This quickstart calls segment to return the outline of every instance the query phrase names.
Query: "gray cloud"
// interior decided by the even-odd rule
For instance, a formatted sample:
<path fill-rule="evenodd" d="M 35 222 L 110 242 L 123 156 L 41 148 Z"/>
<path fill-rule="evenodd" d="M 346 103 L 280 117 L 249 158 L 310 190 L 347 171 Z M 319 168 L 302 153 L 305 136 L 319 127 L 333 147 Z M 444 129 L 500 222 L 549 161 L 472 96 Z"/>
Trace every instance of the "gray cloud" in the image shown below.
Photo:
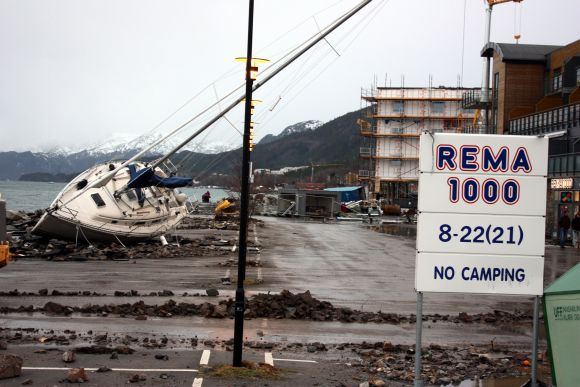
<path fill-rule="evenodd" d="M 243 80 L 242 66 L 232 59 L 245 53 L 247 1 L 219 0 L 210 2 L 178 0 L 165 1 L 63 0 L 1 0 L 0 5 L 0 139 L 4 149 L 39 149 L 57 145 L 74 146 L 104 141 L 114 133 L 145 133 L 201 89 L 228 71 L 230 76 L 220 80 L 165 124 L 162 129 L 171 128 L 215 101 L 215 93 L 222 95 Z M 379 83 L 391 82 L 399 86 L 402 73 L 408 86 L 425 86 L 431 73 L 435 84 L 456 85 L 461 66 L 463 0 L 391 0 L 378 9 L 382 2 L 375 0 L 364 13 L 349 22 L 328 39 L 341 55 L 337 57 L 328 45 L 322 44 L 307 58 L 298 63 L 257 94 L 264 102 L 259 108 L 258 137 L 280 131 L 287 125 L 306 119 L 327 120 L 359 107 L 360 87 L 368 87 L 375 75 Z M 316 24 L 309 16 L 326 8 L 315 17 L 321 27 L 353 5 L 356 1 L 257 0 L 255 22 L 255 56 L 278 58 L 280 54 L 316 31 Z M 522 43 L 565 44 L 578 39 L 577 17 L 580 13 L 580 1 L 567 0 L 526 0 L 523 4 Z M 464 70 L 464 86 L 479 86 L 482 68 L 479 53 L 483 43 L 484 1 L 467 0 Z M 513 4 L 503 4 L 494 9 L 492 40 L 513 42 Z M 224 121 L 207 136 L 206 141 L 240 142 L 239 135 Z M 228 116 L 234 124 L 241 125 L 241 110 L 236 110 Z M 303 21 L 299 26 L 270 46 L 265 45 Z M 281 101 L 272 112 L 267 111 L 280 97 Z"/>

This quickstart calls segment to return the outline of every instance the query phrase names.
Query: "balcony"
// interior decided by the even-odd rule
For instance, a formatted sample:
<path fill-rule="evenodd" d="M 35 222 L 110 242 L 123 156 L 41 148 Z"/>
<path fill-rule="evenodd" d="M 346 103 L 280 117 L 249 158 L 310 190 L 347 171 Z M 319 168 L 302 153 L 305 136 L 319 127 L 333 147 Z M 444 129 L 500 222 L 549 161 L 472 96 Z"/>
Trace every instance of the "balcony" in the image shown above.
<path fill-rule="evenodd" d="M 576 103 L 545 111 L 517 118 L 509 121 L 509 133 L 517 135 L 533 135 L 544 134 L 561 131 L 566 131 L 580 126 L 580 103 Z"/>
<path fill-rule="evenodd" d="M 485 134 L 486 130 L 485 125 L 481 124 L 470 124 L 465 126 L 465 127 L 461 129 L 461 133 L 472 134 Z"/>
<path fill-rule="evenodd" d="M 370 157 L 375 155 L 375 150 L 369 147 L 361 147 L 359 153 L 360 157 L 363 158 L 370 158 Z"/>
<path fill-rule="evenodd" d="M 358 177 L 360 180 L 371 179 L 375 177 L 375 173 L 374 171 L 364 170 L 359 170 L 358 175 Z"/>
<path fill-rule="evenodd" d="M 568 153 L 566 154 L 554 155 L 549 157 L 548 168 L 548 173 L 549 177 L 572 176 L 580 176 L 580 153 Z"/>
<path fill-rule="evenodd" d="M 474 89 L 463 93 L 462 104 L 462 109 L 484 109 L 490 106 L 491 90 L 488 90 L 488 102 L 482 101 L 482 90 L 478 89 Z"/>

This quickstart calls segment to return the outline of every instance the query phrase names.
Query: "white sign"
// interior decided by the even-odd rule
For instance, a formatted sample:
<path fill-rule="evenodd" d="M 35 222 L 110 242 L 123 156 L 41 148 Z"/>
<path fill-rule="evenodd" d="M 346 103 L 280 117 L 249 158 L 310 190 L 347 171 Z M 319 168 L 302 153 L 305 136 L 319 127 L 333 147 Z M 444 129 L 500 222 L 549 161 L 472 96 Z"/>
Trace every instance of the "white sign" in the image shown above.
<path fill-rule="evenodd" d="M 420 176 L 419 180 L 417 252 L 415 286 L 417 291 L 430 292 L 490 293 L 540 295 L 543 290 L 543 266 L 546 198 L 548 138 L 519 136 L 422 133 L 420 141 Z"/>
<path fill-rule="evenodd" d="M 555 178 L 550 180 L 550 188 L 553 189 L 572 189 L 573 187 L 573 179 L 571 178 Z"/>
<path fill-rule="evenodd" d="M 447 214 L 443 217 L 438 213 L 432 213 L 422 212 L 420 216 L 417 232 L 417 250 L 421 252 L 456 253 L 483 254 L 527 255 L 539 255 L 544 251 L 545 239 L 544 230 L 545 226 L 543 217 L 533 216 L 477 215 L 453 214 Z"/>
<path fill-rule="evenodd" d="M 544 261 L 541 257 L 527 256 L 490 255 L 439 253 L 420 253 L 416 257 L 416 289 L 425 292 L 447 292 L 470 293 L 538 295 L 543 294 L 543 271 Z"/>
<path fill-rule="evenodd" d="M 548 163 L 547 138 L 527 136 L 503 135 L 493 135 L 436 133 L 432 135 L 428 134 L 422 135 L 420 139 L 420 172 L 427 172 L 432 173 L 443 172 L 461 174 L 488 174 L 534 176 L 546 176 Z"/>
<path fill-rule="evenodd" d="M 493 176 L 476 174 L 472 175 L 461 174 L 421 173 L 419 183 L 419 192 L 418 199 L 419 211 L 424 212 L 485 214 L 520 215 L 528 215 L 541 216 L 545 215 L 546 197 L 546 177 L 537 177 Z"/>

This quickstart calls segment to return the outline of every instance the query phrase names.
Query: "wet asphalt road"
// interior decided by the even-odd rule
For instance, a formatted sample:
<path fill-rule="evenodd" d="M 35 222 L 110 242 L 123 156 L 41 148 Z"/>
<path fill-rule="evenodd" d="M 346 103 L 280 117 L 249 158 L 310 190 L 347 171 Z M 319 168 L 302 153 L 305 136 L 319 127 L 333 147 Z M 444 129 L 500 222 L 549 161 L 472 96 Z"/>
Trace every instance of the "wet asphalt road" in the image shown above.
<path fill-rule="evenodd" d="M 415 251 L 413 234 L 405 231 L 410 236 L 395 236 L 369 230 L 365 225 L 350 223 L 324 224 L 265 217 L 265 227 L 251 230 L 249 235 L 261 248 L 260 255 L 251 255 L 249 259 L 260 257 L 262 268 L 248 267 L 248 294 L 267 291 L 276 292 L 286 289 L 297 292 L 309 290 L 315 298 L 362 310 L 408 314 L 415 313 L 414 271 Z M 40 260 L 19 260 L 0 270 L 0 283 L 3 291 L 13 290 L 36 292 L 40 289 L 67 291 L 87 290 L 106 293 L 107 297 L 44 297 L 40 296 L 2 297 L 0 306 L 36 305 L 42 307 L 48 300 L 68 305 L 124 303 L 142 300 L 149 304 L 160 304 L 170 299 L 165 297 L 112 297 L 115 290 L 136 290 L 143 294 L 166 289 L 175 292 L 175 301 L 200 302 L 215 302 L 233 295 L 235 285 L 222 285 L 221 278 L 228 274 L 235 278 L 237 267 L 222 265 L 230 258 L 236 258 L 236 253 L 227 256 L 160 259 L 142 259 L 131 261 L 52 262 Z M 182 343 L 196 336 L 201 339 L 229 339 L 233 334 L 233 321 L 198 318 L 151 318 L 141 321 L 113 316 L 81 316 L 57 317 L 37 314 L 14 314 L 0 315 L 0 327 L 9 329 L 30 328 L 59 332 L 65 329 L 81 332 L 94 331 L 122 337 L 127 334 L 137 336 L 164 335 L 175 341 L 176 362 L 170 361 L 172 369 L 180 363 L 179 356 L 199 356 L 200 347 L 193 350 Z M 245 321 L 247 339 L 285 343 L 322 341 L 326 343 L 389 341 L 408 345 L 414 342 L 414 324 L 349 324 L 333 322 L 255 319 Z M 485 344 L 494 339 L 496 343 L 509 345 L 513 349 L 529 348 L 531 326 L 521 325 L 456 324 L 448 322 L 424 323 L 424 344 L 434 343 L 452 345 Z M 425 298 L 424 312 L 457 315 L 460 311 L 472 314 L 498 309 L 508 311 L 532 309 L 531 299 L 527 297 L 427 294 Z M 578 250 L 548 246 L 546 250 L 545 281 L 546 286 L 580 260 Z M 173 381 L 161 381 L 159 372 L 143 384 L 158 385 L 191 385 L 194 375 L 175 373 Z M 49 364 L 39 355 L 33 354 L 34 346 L 18 346 L 10 348 L 27 354 L 29 364 L 37 365 Z M 337 366 L 327 357 L 319 367 L 327 367 L 344 380 L 350 380 L 351 374 L 339 374 L 344 366 Z M 156 361 L 149 354 L 137 358 L 141 368 L 153 367 Z M 125 386 L 127 373 L 118 373 L 106 382 Z M 217 287 L 221 293 L 219 297 L 211 298 L 203 296 L 207 287 Z M 203 385 L 232 385 L 236 383 L 206 380 Z M 219 237 L 235 240 L 236 232 L 220 232 Z M 50 384 L 62 377 L 62 372 L 51 371 Z M 215 352 L 228 363 L 230 354 L 223 350 Z M 300 354 L 300 359 L 313 360 L 317 354 Z M 190 357 L 186 366 L 195 367 L 197 360 Z M 303 373 L 307 379 L 317 372 L 310 369 Z M 101 375 L 95 375 L 93 385 L 99 385 Z M 34 375 L 40 371 L 29 370 L 26 375 Z M 99 363 L 94 357 L 87 366 Z M 264 352 L 256 352 L 259 359 Z M 301 375 L 300 364 L 296 372 Z"/>
<path fill-rule="evenodd" d="M 247 278 L 252 281 L 247 287 L 248 293 L 288 290 L 299 292 L 309 290 L 315 297 L 342 306 L 368 311 L 380 311 L 407 315 L 415 312 L 414 271 L 414 238 L 390 235 L 373 231 L 358 223 L 325 224 L 265 217 L 265 226 L 250 230 L 249 237 L 261 246 L 261 255 L 252 254 L 249 259 L 261 258 L 262 268 L 248 267 Z M 33 293 L 43 288 L 65 291 L 89 290 L 108 294 L 108 297 L 5 297 L 0 301 L 3 306 L 33 305 L 41 306 L 50 300 L 66 305 L 102 304 L 135 302 L 142 299 L 149 304 L 161 304 L 169 299 L 162 297 L 111 297 L 116 290 L 137 290 L 142 294 L 167 289 L 175 292 L 175 301 L 200 302 L 206 301 L 215 302 L 233 296 L 235 285 L 222 285 L 221 279 L 228 272 L 235 279 L 237 266 L 219 266 L 237 254 L 231 252 L 230 256 L 159 259 L 143 259 L 127 261 L 52 262 L 40 260 L 23 260 L 12 263 L 0 271 L 0 282 L 4 291 L 16 289 Z M 366 324 L 321 323 L 289 320 L 254 320 L 247 322 L 250 338 L 254 330 L 268 328 L 267 333 L 273 337 L 304 342 L 317 340 L 329 342 L 375 340 L 384 332 L 394 342 L 413 342 L 414 327 Z M 508 311 L 532 309 L 530 297 L 437 294 L 425 294 L 425 314 L 434 313 L 457 315 L 460 311 L 472 314 L 498 309 Z M 180 330 L 188 324 L 199 337 L 231 337 L 229 320 L 208 320 L 193 318 L 186 323 L 175 318 L 163 320 L 165 325 Z M 549 283 L 580 260 L 577 250 L 549 246 L 546 250 L 545 284 Z M 489 334 L 523 344 L 527 339 L 531 326 L 475 326 L 467 330 L 473 340 L 486 342 Z M 57 326 L 65 322 L 44 315 L 26 316 L 12 314 L 0 317 L 0 325 L 28 327 Z M 441 321 L 435 328 L 426 327 L 425 340 L 439 343 L 465 340 L 464 332 L 458 332 L 452 326 L 447 329 Z M 64 320 L 90 328 L 90 324 L 119 326 L 124 331 L 132 329 L 130 319 L 74 316 Z M 217 287 L 221 293 L 219 297 L 191 297 L 196 293 L 203 295 L 207 287 Z M 223 239 L 235 239 L 235 232 L 218 232 Z M 262 284 L 252 284 L 259 276 L 264 280 Z M 141 327 L 155 326 L 152 321 Z M 180 296 L 187 291 L 188 297 Z"/>
<path fill-rule="evenodd" d="M 358 223 L 319 224 L 275 218 L 265 218 L 268 225 L 263 231 L 268 247 L 262 252 L 263 262 L 273 262 L 276 270 L 268 271 L 264 278 L 269 290 L 286 289 L 299 291 L 310 290 L 315 297 L 340 305 L 358 309 L 407 314 L 416 312 L 416 295 L 414 289 L 415 241 L 413 233 L 408 233 L 409 227 L 405 225 L 398 228 L 403 233 L 411 236 L 395 236 L 373 231 Z M 424 312 L 446 314 L 491 312 L 495 309 L 510 311 L 531 309 L 533 305 L 530 297 L 445 294 L 424 294 Z M 547 246 L 545 264 L 545 287 L 570 268 L 580 261 L 580 251 L 571 248 L 561 249 L 555 246 Z"/>

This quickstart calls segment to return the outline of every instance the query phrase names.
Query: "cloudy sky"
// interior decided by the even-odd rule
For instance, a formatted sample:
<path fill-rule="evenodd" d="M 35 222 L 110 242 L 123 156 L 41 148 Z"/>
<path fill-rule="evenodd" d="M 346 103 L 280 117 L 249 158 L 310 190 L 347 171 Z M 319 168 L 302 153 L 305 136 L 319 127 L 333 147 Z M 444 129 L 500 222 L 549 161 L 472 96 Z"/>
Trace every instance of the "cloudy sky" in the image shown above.
<path fill-rule="evenodd" d="M 167 131 L 192 117 L 243 82 L 243 65 L 234 61 L 235 57 L 244 56 L 246 48 L 247 2 L 240 0 L 195 1 L 191 0 L 1 0 L 0 5 L 0 140 L 4 150 L 47 149 L 57 146 L 78 147 L 118 138 L 159 131 Z M 255 95 L 264 101 L 256 110 L 257 138 L 269 133 L 278 133 L 287 125 L 310 119 L 326 121 L 360 107 L 360 87 L 369 87 L 374 82 L 399 86 L 404 74 L 405 86 L 425 86 L 432 74 L 435 85 L 456 85 L 458 75 L 463 73 L 463 86 L 480 86 L 482 61 L 478 55 L 483 43 L 485 12 L 484 0 L 374 0 L 369 6 L 334 33 L 304 58 L 266 85 Z M 256 0 L 254 56 L 276 60 L 356 4 L 357 0 Z M 521 7 L 521 43 L 566 44 L 580 38 L 580 0 L 525 0 Z M 492 25 L 492 41 L 513 42 L 515 4 L 509 3 L 495 6 Z M 232 126 L 242 126 L 242 109 L 235 109 L 199 141 L 241 143 L 240 136 Z M 193 122 L 183 133 L 191 133 L 209 113 Z M 465 4 L 465 35 L 463 32 Z"/>

